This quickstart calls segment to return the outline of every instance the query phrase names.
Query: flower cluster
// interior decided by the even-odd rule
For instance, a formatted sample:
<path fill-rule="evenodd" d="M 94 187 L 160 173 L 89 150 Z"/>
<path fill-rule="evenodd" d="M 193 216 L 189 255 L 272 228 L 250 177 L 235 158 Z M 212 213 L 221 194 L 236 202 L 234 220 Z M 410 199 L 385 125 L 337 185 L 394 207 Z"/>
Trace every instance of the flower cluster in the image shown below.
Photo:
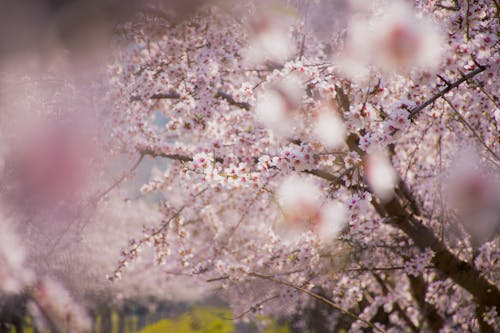
<path fill-rule="evenodd" d="M 19 234 L 30 242 L 26 256 L 10 250 L 19 244 L 0 223 L 0 292 L 17 292 L 34 283 L 29 272 L 57 271 L 72 291 L 92 308 L 97 302 L 95 294 L 106 294 L 105 300 L 118 305 L 125 299 L 191 298 L 217 290 L 233 309 L 237 320 L 257 320 L 269 315 L 288 318 L 296 329 L 323 331 L 495 331 L 500 307 L 498 221 L 500 203 L 499 156 L 498 7 L 487 1 L 319 1 L 257 1 L 207 2 L 182 20 L 170 17 L 167 3 L 154 1 L 131 21 L 117 26 L 108 65 L 93 88 L 77 99 L 81 86 L 73 83 L 48 84 L 45 92 L 28 79 L 18 84 L 3 82 L 22 77 L 6 69 L 0 80 L 2 91 L 1 138 L 0 199 L 19 226 Z M 37 108 L 44 122 L 71 120 L 74 127 L 85 110 L 103 109 L 92 122 L 97 131 L 84 140 L 87 126 L 67 133 L 49 131 L 48 139 L 30 139 L 34 126 L 12 126 L 34 117 Z M 50 294 L 59 294 L 68 308 L 78 308 L 50 282 L 43 282 L 32 297 L 51 308 Z M 90 280 L 110 274 L 114 284 L 79 287 L 77 275 L 95 273 Z M 124 153 L 136 161 L 126 173 L 116 172 Z M 84 141 L 93 149 L 103 141 L 98 154 L 86 154 Z M 88 162 L 97 172 L 80 172 Z M 65 253 L 76 263 L 67 270 Z"/>

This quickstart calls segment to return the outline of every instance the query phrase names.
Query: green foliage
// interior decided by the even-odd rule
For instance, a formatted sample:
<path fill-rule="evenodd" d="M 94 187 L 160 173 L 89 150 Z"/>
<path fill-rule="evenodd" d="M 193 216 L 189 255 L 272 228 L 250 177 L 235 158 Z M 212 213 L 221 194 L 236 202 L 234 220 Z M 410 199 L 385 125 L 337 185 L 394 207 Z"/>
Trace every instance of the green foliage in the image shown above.
<path fill-rule="evenodd" d="M 174 319 L 168 319 L 162 320 L 143 329 L 140 333 L 168 333 L 172 332 L 179 333 L 233 333 L 237 332 L 232 320 L 230 319 L 233 315 L 229 308 L 207 307 L 198 307 Z M 289 333 L 289 329 L 286 324 L 280 325 L 271 320 L 268 326 L 262 333 Z"/>
<path fill-rule="evenodd" d="M 143 329 L 140 333 L 166 333 L 170 332 L 183 333 L 230 333 L 236 331 L 232 321 L 227 318 L 231 318 L 232 314 L 229 309 L 210 307 L 200 307 L 202 308 L 197 308 L 190 312 L 186 313 L 179 317 L 174 319 L 168 319 L 162 320 Z"/>
<path fill-rule="evenodd" d="M 226 308 L 205 306 L 206 307 L 196 307 L 180 316 L 172 319 L 166 319 L 159 321 L 144 328 L 140 333 L 237 333 L 236 327 L 231 319 L 233 315 L 230 309 Z M 260 332 L 255 331 L 251 333 L 289 333 L 288 325 L 284 324 L 279 324 L 263 316 L 263 320 L 269 320 L 269 324 L 266 329 Z M 112 317 L 112 323 L 113 329 L 112 333 L 118 332 L 118 317 L 117 313 L 113 312 Z M 31 318 L 27 317 L 24 333 L 34 333 L 33 327 L 31 322 Z M 134 315 L 126 318 L 128 322 L 133 321 L 133 327 L 137 327 L 137 319 Z M 125 332 L 132 333 L 129 329 L 129 325 L 125 325 Z M 99 315 L 97 319 L 98 324 L 101 319 Z M 11 333 L 15 333 L 15 329 L 12 328 Z"/>
<path fill-rule="evenodd" d="M 266 329 L 258 333 L 289 333 L 289 329 L 288 325 L 284 324 L 283 325 L 279 325 L 274 322 L 273 322 L 269 325 L 268 325 Z"/>

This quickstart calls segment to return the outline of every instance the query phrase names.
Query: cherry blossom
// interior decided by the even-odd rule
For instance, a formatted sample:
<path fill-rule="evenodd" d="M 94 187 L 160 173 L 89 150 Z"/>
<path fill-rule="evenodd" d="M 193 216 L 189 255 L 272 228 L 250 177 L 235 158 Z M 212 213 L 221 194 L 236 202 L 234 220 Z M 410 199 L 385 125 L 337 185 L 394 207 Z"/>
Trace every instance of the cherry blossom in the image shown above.
<path fill-rule="evenodd" d="M 255 321 L 263 328 L 266 316 L 286 319 L 296 331 L 459 332 L 493 332 L 498 329 L 499 292 L 499 98 L 498 5 L 493 1 L 287 1 L 269 3 L 260 1 L 208 2 L 176 20 L 167 2 L 147 1 L 147 7 L 116 26 L 104 67 L 83 78 L 68 66 L 10 66 L 12 59 L 0 61 L 2 99 L 0 156 L 2 160 L 0 198 L 5 217 L 0 226 L 0 290 L 15 294 L 32 287 L 30 309 L 49 322 L 60 315 L 44 315 L 42 307 L 60 309 L 54 303 L 81 314 L 78 326 L 86 327 L 85 309 L 104 304 L 119 308 L 127 299 L 190 299 L 215 294 L 231 307 L 236 321 Z M 54 126 L 56 132 L 38 136 L 31 130 L 40 119 Z M 56 127 L 56 120 L 93 119 L 81 127 Z M 92 270 L 88 285 L 77 287 L 80 274 Z M 12 254 L 11 247 L 20 247 L 17 235 L 26 240 L 25 249 Z M 22 205 L 24 196 L 33 198 L 30 205 Z M 74 265 L 69 265 L 65 255 L 72 255 Z"/>

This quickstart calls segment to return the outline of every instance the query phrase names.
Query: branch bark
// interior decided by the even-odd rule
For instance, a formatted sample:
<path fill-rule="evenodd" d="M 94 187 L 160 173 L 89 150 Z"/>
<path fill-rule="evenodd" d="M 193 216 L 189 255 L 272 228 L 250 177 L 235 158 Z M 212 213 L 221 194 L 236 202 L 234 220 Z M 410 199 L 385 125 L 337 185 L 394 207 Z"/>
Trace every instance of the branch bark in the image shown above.
<path fill-rule="evenodd" d="M 424 225 L 420 218 L 407 211 L 403 203 L 398 197 L 394 197 L 390 202 L 381 205 L 384 211 L 386 217 L 395 217 L 391 220 L 391 224 L 403 232 L 422 250 L 429 248 L 434 251 L 434 256 L 432 262 L 441 273 L 450 278 L 456 283 L 473 295 L 479 305 L 491 307 L 496 306 L 500 310 L 500 292 L 495 284 L 490 282 L 473 266 L 455 256 L 437 236 L 431 228 Z"/>
<path fill-rule="evenodd" d="M 235 100 L 233 96 L 229 95 L 229 94 L 219 90 L 215 95 L 215 98 L 220 98 L 227 101 L 228 103 L 229 104 L 240 108 L 248 111 L 251 109 L 251 105 L 249 103 L 245 102 L 240 102 Z"/>
<path fill-rule="evenodd" d="M 429 248 L 433 250 L 434 254 L 432 262 L 441 273 L 469 292 L 474 297 L 481 308 L 496 306 L 498 314 L 500 311 L 500 292 L 497 286 L 489 281 L 471 264 L 461 260 L 449 250 L 443 242 L 438 238 L 433 230 L 422 222 L 417 202 L 406 184 L 401 180 L 395 190 L 397 194 L 390 202 L 382 203 L 375 199 L 372 201 L 376 210 L 394 226 L 405 234 L 422 250 Z M 426 107 L 459 85 L 486 70 L 487 66 L 478 66 L 478 68 L 460 78 L 415 108 L 410 112 L 409 119 L 413 118 Z M 337 101 L 340 107 L 346 112 L 350 109 L 350 103 L 346 95 L 341 88 L 337 86 Z M 359 152 L 359 137 L 352 132 L 346 143 L 350 150 Z M 361 152 L 361 157 L 366 153 Z"/>
<path fill-rule="evenodd" d="M 476 69 L 464 75 L 459 79 L 449 84 L 444 88 L 434 95 L 421 104 L 412 109 L 409 114 L 408 118 L 411 120 L 415 118 L 418 114 L 428 106 L 434 103 L 438 99 L 442 97 L 455 88 L 479 74 L 485 71 L 489 67 L 485 66 L 479 66 Z"/>
<path fill-rule="evenodd" d="M 427 291 L 427 283 L 421 275 L 416 276 L 408 275 L 408 277 L 413 297 L 416 301 L 422 312 L 429 326 L 433 333 L 439 333 L 441 329 L 444 325 L 444 320 L 439 314 L 437 310 L 433 305 L 426 302 L 425 299 L 425 295 Z"/>
<path fill-rule="evenodd" d="M 411 330 L 414 333 L 418 333 L 419 329 L 412 321 L 401 307 L 397 301 L 394 304 L 394 310 L 398 312 L 399 315 L 404 321 Z M 377 273 L 373 272 L 372 273 L 372 274 L 381 287 L 383 291 L 383 294 L 386 295 L 390 292 L 384 281 Z"/>
<path fill-rule="evenodd" d="M 188 155 L 178 154 L 166 154 L 161 152 L 157 152 L 151 149 L 138 149 L 138 152 L 143 156 L 147 156 L 165 158 L 178 161 L 185 162 L 190 162 L 194 159 Z M 336 176 L 327 171 L 320 169 L 314 169 L 310 170 L 304 170 L 303 173 L 311 174 L 318 177 L 328 181 L 332 183 L 333 185 L 340 184 L 342 181 L 341 177 Z M 217 162 L 222 163 L 224 159 L 223 157 L 216 157 L 215 160 Z M 254 160 L 258 161 L 258 158 L 254 158 Z"/>

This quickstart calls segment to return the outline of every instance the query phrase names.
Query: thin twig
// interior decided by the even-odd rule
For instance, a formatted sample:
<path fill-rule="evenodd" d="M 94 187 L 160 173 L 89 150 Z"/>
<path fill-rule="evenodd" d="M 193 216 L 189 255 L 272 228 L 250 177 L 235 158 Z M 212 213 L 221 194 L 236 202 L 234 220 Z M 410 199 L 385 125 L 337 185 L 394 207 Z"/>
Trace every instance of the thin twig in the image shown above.
<path fill-rule="evenodd" d="M 96 205 L 99 200 L 105 196 L 121 183 L 135 171 L 142 161 L 145 155 L 141 153 L 139 158 L 138 159 L 129 170 L 125 173 L 117 180 L 101 193 L 97 195 L 92 199 L 90 201 L 91 204 Z"/>
<path fill-rule="evenodd" d="M 238 315 L 237 315 L 232 318 L 223 317 L 223 319 L 234 321 L 235 320 L 240 319 L 250 312 L 256 312 L 260 307 L 269 302 L 278 298 L 280 296 L 278 295 L 274 295 L 272 296 L 267 298 L 253 305 L 249 308 Z"/>
<path fill-rule="evenodd" d="M 322 302 L 343 313 L 351 317 L 364 323 L 373 329 L 384 333 L 386 332 L 369 321 L 364 319 L 353 313 L 349 311 L 344 309 L 327 298 L 314 292 L 302 287 L 298 286 L 286 281 L 274 278 L 273 276 L 261 274 L 259 273 L 252 272 L 248 275 L 255 277 L 278 283 L 302 292 Z"/>
<path fill-rule="evenodd" d="M 373 268 L 368 267 L 364 267 L 348 269 L 347 268 L 346 272 L 366 272 L 385 271 L 392 271 L 403 270 L 406 268 L 403 266 L 396 266 L 392 267 L 371 267 Z M 425 269 L 433 269 L 436 267 L 430 266 L 426 266 Z"/>
<path fill-rule="evenodd" d="M 473 79 L 473 83 L 477 86 L 476 87 L 480 89 L 497 108 L 500 109 L 500 105 L 498 101 L 487 91 L 484 88 L 480 83 L 474 80 Z"/>
<path fill-rule="evenodd" d="M 467 128 L 471 131 L 474 136 L 486 149 L 497 161 L 500 161 L 499 157 L 491 148 L 487 146 L 483 139 L 479 136 L 475 130 L 466 120 L 460 113 L 447 98 L 443 96 L 443 98 L 454 112 L 459 118 L 461 123 Z"/>

